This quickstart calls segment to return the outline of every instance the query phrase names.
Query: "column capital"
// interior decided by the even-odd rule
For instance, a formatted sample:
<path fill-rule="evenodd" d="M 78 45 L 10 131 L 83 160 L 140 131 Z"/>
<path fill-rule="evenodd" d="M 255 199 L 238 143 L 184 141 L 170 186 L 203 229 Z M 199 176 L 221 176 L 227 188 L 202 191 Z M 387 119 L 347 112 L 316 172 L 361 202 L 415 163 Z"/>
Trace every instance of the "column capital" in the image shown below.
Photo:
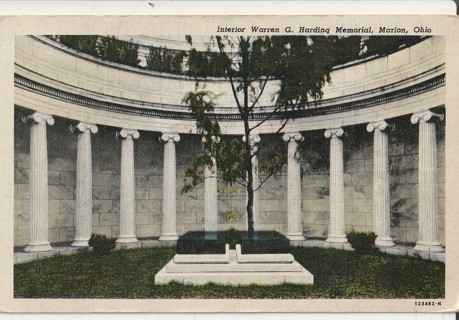
<path fill-rule="evenodd" d="M 77 124 L 71 124 L 70 127 L 70 131 L 73 133 L 82 133 L 86 131 L 89 131 L 93 133 L 94 134 L 98 132 L 98 127 L 94 124 L 80 122 Z"/>
<path fill-rule="evenodd" d="M 261 141 L 261 138 L 259 134 L 250 134 L 249 137 L 249 143 L 251 147 L 253 147 Z M 242 137 L 243 142 L 246 142 L 246 137 L 244 134 Z"/>
<path fill-rule="evenodd" d="M 211 136 L 211 140 L 216 143 L 219 143 L 220 141 L 220 137 L 216 136 L 218 137 L 214 136 Z M 206 137 L 204 135 L 201 140 L 203 142 L 201 143 L 206 143 L 207 141 Z"/>
<path fill-rule="evenodd" d="M 372 132 L 376 130 L 385 131 L 394 130 L 395 128 L 395 124 L 391 124 L 387 122 L 384 120 L 379 120 L 381 121 L 371 122 L 367 125 L 367 130 L 368 132 Z"/>
<path fill-rule="evenodd" d="M 411 118 L 411 124 L 415 124 L 419 122 L 426 122 L 438 120 L 436 121 L 442 121 L 444 118 L 444 114 L 435 113 L 429 110 L 425 110 L 427 111 L 417 112 L 419 113 L 414 113 Z"/>
<path fill-rule="evenodd" d="M 53 125 L 54 123 L 54 118 L 50 115 L 43 113 L 39 112 L 35 112 L 35 113 L 23 117 L 22 120 L 24 123 L 30 121 L 30 122 L 34 122 L 38 124 L 41 123 L 45 123 L 49 125 Z"/>
<path fill-rule="evenodd" d="M 293 139 L 294 140 L 299 141 L 303 141 L 304 139 L 305 138 L 301 135 L 302 134 L 298 132 L 296 133 L 285 133 L 283 136 L 283 140 L 287 142 Z"/>
<path fill-rule="evenodd" d="M 177 133 L 163 133 L 159 139 L 165 142 L 169 142 L 167 141 L 172 140 L 175 142 L 179 142 L 180 140 L 180 135 Z"/>
<path fill-rule="evenodd" d="M 328 129 L 324 132 L 324 136 L 327 138 L 332 138 L 333 136 L 337 137 L 341 137 L 344 133 L 344 130 L 341 128 L 331 128 L 333 129 Z"/>
<path fill-rule="evenodd" d="M 126 139 L 129 137 L 131 137 L 133 139 L 138 139 L 140 135 L 138 131 L 134 129 L 123 129 L 118 132 L 116 132 L 116 134 L 117 138 L 122 139 Z"/>

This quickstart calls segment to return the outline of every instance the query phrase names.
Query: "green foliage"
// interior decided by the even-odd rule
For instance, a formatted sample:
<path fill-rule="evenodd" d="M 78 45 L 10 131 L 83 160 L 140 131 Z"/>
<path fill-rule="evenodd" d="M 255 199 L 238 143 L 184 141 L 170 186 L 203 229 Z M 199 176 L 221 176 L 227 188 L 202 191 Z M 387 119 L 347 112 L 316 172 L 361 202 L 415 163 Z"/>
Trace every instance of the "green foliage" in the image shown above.
<path fill-rule="evenodd" d="M 132 40 L 129 42 L 119 40 L 113 36 L 106 36 L 108 37 L 103 37 L 98 47 L 99 57 L 106 60 L 113 62 L 127 65 L 131 66 L 136 67 L 140 61 L 138 58 L 138 49 L 139 45 L 132 42 Z"/>
<path fill-rule="evenodd" d="M 348 241 L 355 250 L 364 251 L 371 251 L 373 248 L 374 243 L 377 236 L 374 232 L 358 232 L 356 231 L 352 228 L 350 232 L 346 233 L 346 234 Z"/>
<path fill-rule="evenodd" d="M 184 57 L 186 56 L 186 52 L 182 51 L 174 50 L 169 50 L 165 47 L 150 47 L 148 55 L 146 59 L 148 69 L 156 71 L 177 74 L 183 73 L 182 65 Z"/>
<path fill-rule="evenodd" d="M 247 211 L 248 231 L 253 233 L 253 174 L 265 174 L 265 179 L 261 183 L 271 176 L 280 172 L 284 159 L 280 153 L 273 154 L 266 163 L 254 169 L 251 161 L 261 150 L 260 146 L 256 147 L 248 141 L 253 131 L 265 122 L 274 118 L 283 119 L 277 133 L 281 131 L 288 119 L 279 115 L 282 111 L 306 108 L 310 100 L 317 101 L 322 97 L 322 88 L 325 83 L 330 81 L 330 74 L 339 50 L 340 37 L 330 37 L 280 36 L 263 37 L 237 36 L 239 37 L 217 36 L 213 39 L 219 52 L 200 52 L 192 48 L 188 56 L 188 74 L 199 81 L 222 71 L 224 76 L 229 79 L 234 99 L 244 130 L 245 141 L 235 138 L 224 141 L 221 137 L 220 128 L 213 115 L 216 104 L 217 95 L 197 86 L 194 92 L 188 92 L 182 101 L 191 111 L 195 117 L 198 131 L 203 137 L 203 153 L 198 154 L 186 174 L 192 181 L 186 179 L 182 191 L 188 191 L 204 180 L 202 166 L 208 165 L 215 159 L 220 170 L 220 179 L 227 184 L 240 183 L 247 188 Z M 251 124 L 252 116 L 269 81 L 275 79 L 279 80 L 279 89 L 272 97 L 274 111 L 264 119 Z M 186 40 L 192 44 L 192 38 L 187 36 Z"/>
<path fill-rule="evenodd" d="M 98 36 L 92 35 L 61 35 L 59 38 L 59 42 L 71 48 L 81 52 L 95 56 L 98 56 L 97 44 Z"/>
<path fill-rule="evenodd" d="M 223 139 L 222 138 L 222 142 L 219 146 L 219 151 L 220 151 L 217 155 L 217 161 L 219 168 L 219 175 L 220 179 L 228 185 L 233 185 L 238 182 L 244 186 L 245 180 L 245 175 L 247 171 L 245 165 L 248 156 L 246 152 L 245 145 L 240 137 L 227 137 Z"/>
<path fill-rule="evenodd" d="M 226 56 L 216 52 L 209 51 L 205 52 L 198 51 L 193 48 L 188 52 L 188 65 L 189 67 L 186 74 L 191 77 L 208 77 L 212 76 L 217 77 L 221 77 L 225 75 Z"/>
<path fill-rule="evenodd" d="M 218 122 L 211 117 L 214 111 L 216 105 L 215 101 L 218 96 L 204 88 L 201 90 L 197 90 L 193 92 L 188 92 L 185 96 L 182 101 L 190 110 L 196 119 L 196 125 L 197 131 L 202 137 L 202 143 L 203 151 L 198 153 L 193 160 L 192 166 L 188 168 L 185 173 L 184 185 L 181 192 L 183 193 L 192 190 L 193 188 L 204 180 L 204 166 L 211 168 L 214 166 L 213 159 L 216 159 L 217 154 L 222 154 L 218 150 L 223 145 L 219 143 L 221 139 L 221 130 Z"/>
<path fill-rule="evenodd" d="M 293 36 L 291 37 L 273 37 L 278 46 L 287 47 L 281 55 L 279 63 L 280 68 L 276 72 L 276 78 L 281 80 L 278 96 L 277 103 L 287 108 L 294 109 L 300 109 L 309 106 L 310 100 L 316 101 L 321 99 L 323 94 L 322 87 L 331 80 L 330 75 L 332 69 L 335 63 L 336 56 L 340 49 L 337 45 L 339 42 L 337 37 L 303 37 Z"/>
<path fill-rule="evenodd" d="M 193 298 L 220 299 L 316 299 L 320 298 L 401 299 L 440 299 L 445 297 L 445 264 L 438 262 L 427 261 L 415 258 L 395 256 L 371 252 L 361 253 L 330 249 L 297 247 L 290 249 L 296 260 L 314 275 L 314 286 L 286 284 L 271 286 L 248 285 L 232 287 L 223 285 L 209 284 L 199 286 L 185 285 L 174 282 L 164 285 L 155 285 L 153 278 L 175 254 L 173 248 L 147 248 L 116 251 L 107 255 L 95 256 L 89 253 L 83 253 L 67 256 L 59 256 L 14 266 L 14 298 L 109 298 L 142 299 L 170 298 L 181 299 Z"/>
<path fill-rule="evenodd" d="M 274 154 L 264 163 L 257 168 L 253 169 L 252 160 L 263 149 L 237 139 L 222 140 L 219 126 L 214 116 L 218 95 L 200 87 L 198 82 L 205 82 L 207 77 L 218 75 L 223 76 L 229 80 L 235 105 L 238 111 L 246 139 L 268 120 L 279 119 L 278 133 L 282 131 L 289 119 L 284 111 L 299 110 L 307 108 L 321 99 L 323 95 L 322 87 L 331 80 L 331 73 L 334 66 L 360 58 L 362 37 L 312 36 L 264 36 L 260 37 L 242 36 L 233 37 L 227 36 L 216 36 L 211 38 L 218 50 L 203 52 L 191 48 L 188 54 L 188 75 L 195 78 L 197 82 L 195 91 L 187 93 L 182 101 L 191 111 L 195 117 L 198 131 L 203 137 L 203 152 L 198 154 L 186 174 L 185 184 L 182 191 L 189 191 L 204 179 L 204 166 L 213 166 L 214 158 L 220 171 L 220 180 L 228 184 L 239 183 L 246 187 L 248 196 L 247 207 L 247 218 L 249 231 L 253 231 L 252 203 L 254 190 L 252 178 L 254 170 L 256 174 L 265 173 L 267 178 L 280 172 L 285 159 L 280 153 Z M 264 119 L 253 121 L 253 115 L 258 107 L 262 107 L 259 102 L 270 79 L 278 81 L 278 89 L 271 97 L 272 102 L 271 111 Z M 347 158 L 353 148 L 360 148 L 362 144 L 351 144 L 355 140 L 349 139 L 344 152 Z M 381 43 L 386 43 L 386 38 L 377 37 L 370 41 L 366 41 L 367 49 Z M 324 149 L 323 137 L 321 137 L 319 148 Z M 192 37 L 187 35 L 186 40 L 191 46 Z M 320 159 L 314 163 L 328 163 Z M 301 150 L 297 153 L 300 159 L 303 153 Z M 351 127 L 350 131 L 357 130 Z"/>
<path fill-rule="evenodd" d="M 337 39 L 339 42 L 339 50 L 335 54 L 335 60 L 334 65 L 342 65 L 353 61 L 361 57 L 360 53 L 362 48 L 361 47 L 361 36 L 350 36 L 346 37 Z"/>
<path fill-rule="evenodd" d="M 63 35 L 59 37 L 59 41 L 63 44 L 69 47 L 105 60 L 117 63 L 128 65 L 133 67 L 137 67 L 140 60 L 138 57 L 138 49 L 139 45 L 132 42 L 133 41 L 128 42 L 120 40 L 113 36 L 109 36 L 103 37 L 91 35 L 92 36 L 82 35 Z"/>
<path fill-rule="evenodd" d="M 241 244 L 241 232 L 233 228 L 230 229 L 225 231 L 225 243 L 229 244 L 229 245 L 231 249 L 235 249 L 236 244 Z"/>
<path fill-rule="evenodd" d="M 105 254 L 109 252 L 115 248 L 116 247 L 115 243 L 115 239 L 107 239 L 106 235 L 92 234 L 90 239 L 89 241 L 89 245 L 93 248 L 93 252 L 96 254 Z"/>
<path fill-rule="evenodd" d="M 221 77 L 227 76 L 227 56 L 210 50 L 202 52 L 198 51 L 193 48 L 188 51 L 175 50 L 164 47 L 151 47 L 147 60 L 147 69 L 162 72 L 178 74 L 185 74 L 192 77 L 206 77 L 210 76 Z M 363 58 L 379 55 L 387 55 L 422 41 L 420 36 L 380 36 L 370 37 L 364 41 L 360 36 L 351 36 L 349 37 L 310 37 L 308 41 L 318 42 L 317 48 L 324 44 L 323 39 L 336 43 L 336 48 L 323 52 L 324 56 L 333 57 L 333 66 L 345 64 Z M 110 57 L 106 60 L 138 67 L 138 57 L 134 54 L 138 47 L 131 42 L 126 42 L 118 40 L 114 37 L 103 38 L 95 35 L 60 35 L 59 41 L 71 48 L 98 57 Z M 282 73 L 282 60 L 275 58 L 283 54 L 286 60 L 290 59 L 282 48 L 275 43 L 288 38 L 301 43 L 307 37 L 297 36 L 286 37 L 282 35 L 273 37 L 257 37 L 253 42 L 251 47 L 252 53 L 250 68 L 255 73 L 277 75 Z M 322 49 L 311 51 L 307 50 L 303 51 L 305 58 L 314 59 Z M 98 39 L 107 42 L 103 46 L 109 47 L 109 52 L 100 53 Z M 189 68 L 185 71 L 182 67 L 183 57 L 188 57 Z M 191 36 L 187 35 L 185 38 L 187 43 L 193 44 Z M 301 51 L 299 47 L 291 47 L 295 51 Z M 234 48 L 234 44 L 228 44 L 228 47 Z M 315 93 L 320 95 L 320 90 Z M 361 44 L 365 47 L 363 51 Z M 301 76 L 296 80 L 300 81 Z M 304 45 L 303 49 L 308 49 Z M 237 71 L 232 68 L 232 72 Z M 274 72 L 275 68 L 279 72 Z M 315 75 L 320 77 L 320 73 Z"/>
<path fill-rule="evenodd" d="M 205 138 L 204 145 L 205 149 L 211 149 L 216 148 L 216 145 L 212 139 L 212 137 L 219 139 L 221 135 L 220 126 L 213 116 L 216 105 L 216 100 L 219 96 L 208 90 L 206 90 L 204 85 L 202 90 L 197 89 L 193 92 L 188 92 L 182 100 L 182 103 L 186 105 L 189 108 L 196 119 L 197 132 Z"/>

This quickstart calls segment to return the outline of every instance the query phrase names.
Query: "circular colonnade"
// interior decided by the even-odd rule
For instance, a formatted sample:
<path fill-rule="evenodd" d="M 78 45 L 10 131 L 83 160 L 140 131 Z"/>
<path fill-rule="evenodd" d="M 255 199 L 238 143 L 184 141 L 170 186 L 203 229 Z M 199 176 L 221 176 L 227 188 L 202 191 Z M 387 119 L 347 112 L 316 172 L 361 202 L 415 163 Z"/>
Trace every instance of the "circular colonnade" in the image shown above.
<path fill-rule="evenodd" d="M 15 100 L 16 112 L 15 135 L 15 244 L 33 252 L 51 250 L 50 242 L 73 241 L 73 246 L 86 246 L 91 233 L 104 233 L 122 243 L 136 242 L 138 238 L 158 237 L 165 241 L 174 240 L 187 230 L 215 230 L 235 226 L 243 229 L 245 195 L 220 185 L 216 179 L 206 179 L 206 183 L 190 195 L 180 195 L 180 180 L 191 153 L 200 147 L 194 120 L 181 101 L 185 93 L 194 89 L 195 82 L 187 77 L 142 70 L 101 60 L 65 47 L 45 37 L 24 37 L 16 37 L 15 70 Z M 283 130 L 283 144 L 287 143 L 287 166 L 281 175 L 255 193 L 254 216 L 256 229 L 277 229 L 295 242 L 309 238 L 326 238 L 329 245 L 344 248 L 347 242 L 345 232 L 351 228 L 375 231 L 378 235 L 376 246 L 393 247 L 394 241 L 416 243 L 415 250 L 423 252 L 444 252 L 444 121 L 445 95 L 444 37 L 429 37 L 419 43 L 386 56 L 360 61 L 334 69 L 321 101 L 305 110 L 292 112 L 291 119 Z M 225 79 L 206 79 L 208 89 L 222 94 L 216 112 L 224 135 L 243 135 L 242 124 L 234 107 L 229 85 Z M 325 157 L 330 160 L 320 170 L 294 160 L 298 144 L 305 143 L 302 149 L 308 154 L 308 141 L 302 138 L 310 132 L 319 133 L 327 147 Z M 270 98 L 277 85 L 272 80 L 254 114 L 252 125 L 256 125 L 270 110 Z M 259 143 L 277 131 L 281 124 L 277 119 L 261 124 L 253 134 L 253 144 Z M 358 127 L 364 129 L 371 143 L 347 153 L 349 143 L 363 132 L 346 138 L 346 133 Z M 405 132 L 417 132 L 413 142 Z M 323 147 L 310 152 L 324 152 Z"/>

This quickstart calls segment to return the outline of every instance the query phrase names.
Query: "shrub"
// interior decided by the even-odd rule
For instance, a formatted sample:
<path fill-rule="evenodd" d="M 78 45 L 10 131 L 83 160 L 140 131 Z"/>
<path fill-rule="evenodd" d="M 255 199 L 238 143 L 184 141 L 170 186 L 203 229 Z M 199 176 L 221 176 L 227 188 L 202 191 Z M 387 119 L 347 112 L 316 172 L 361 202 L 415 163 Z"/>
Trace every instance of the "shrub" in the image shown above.
<path fill-rule="evenodd" d="M 115 239 L 107 239 L 106 235 L 92 234 L 90 239 L 89 241 L 89 245 L 93 248 L 93 252 L 97 254 L 103 254 L 107 253 L 116 247 L 115 243 Z"/>
<path fill-rule="evenodd" d="M 59 42 L 69 47 L 81 52 L 86 53 L 93 56 L 98 56 L 97 48 L 97 44 L 98 36 L 92 35 L 61 35 L 59 38 Z"/>
<path fill-rule="evenodd" d="M 230 229 L 225 231 L 225 242 L 228 243 L 231 249 L 234 249 L 236 245 L 241 243 L 241 233 L 240 231 L 233 228 Z"/>
<path fill-rule="evenodd" d="M 367 232 L 358 232 L 353 229 L 351 229 L 351 231 L 347 233 L 346 234 L 348 241 L 355 250 L 364 251 L 369 251 L 373 249 L 373 247 L 375 240 L 377 236 L 374 232 L 371 231 Z"/>
<path fill-rule="evenodd" d="M 183 73 L 182 66 L 183 60 L 186 55 L 186 52 L 177 50 L 170 50 L 164 47 L 150 47 L 148 56 L 146 57 L 147 67 L 148 69 L 156 71 L 180 74 Z"/>
<path fill-rule="evenodd" d="M 130 41 L 122 41 L 113 36 L 101 37 L 93 35 L 63 35 L 59 37 L 59 42 L 78 51 L 83 52 L 102 59 L 117 63 L 128 65 L 134 67 L 138 67 L 140 60 L 138 57 L 138 51 L 139 45 Z"/>
<path fill-rule="evenodd" d="M 120 40 L 113 36 L 103 37 L 99 45 L 98 49 L 100 58 L 113 62 L 128 65 L 134 67 L 136 67 L 140 61 L 138 58 L 138 51 L 139 45 L 132 42 L 133 41 L 128 42 Z"/>

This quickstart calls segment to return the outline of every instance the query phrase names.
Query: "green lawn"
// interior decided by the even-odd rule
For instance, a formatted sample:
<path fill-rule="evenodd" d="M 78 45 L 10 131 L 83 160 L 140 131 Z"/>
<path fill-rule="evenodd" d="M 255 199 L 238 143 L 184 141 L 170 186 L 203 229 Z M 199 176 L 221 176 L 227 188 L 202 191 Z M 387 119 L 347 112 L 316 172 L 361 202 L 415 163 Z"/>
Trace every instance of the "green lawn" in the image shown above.
<path fill-rule="evenodd" d="M 104 255 L 97 255 L 90 253 L 82 253 L 70 256 L 60 256 L 39 261 L 16 265 L 14 269 L 14 297 L 19 298 L 230 298 L 381 298 L 444 298 L 445 267 L 443 263 L 427 261 L 415 258 L 399 257 L 378 253 L 367 253 L 351 252 L 331 249 L 309 248 L 292 248 L 295 259 L 314 275 L 314 285 L 310 286 L 288 284 L 273 286 L 247 286 L 233 287 L 210 284 L 202 286 L 183 285 L 176 283 L 165 285 L 154 285 L 154 276 L 174 255 L 174 248 L 148 248 L 117 251 Z"/>

